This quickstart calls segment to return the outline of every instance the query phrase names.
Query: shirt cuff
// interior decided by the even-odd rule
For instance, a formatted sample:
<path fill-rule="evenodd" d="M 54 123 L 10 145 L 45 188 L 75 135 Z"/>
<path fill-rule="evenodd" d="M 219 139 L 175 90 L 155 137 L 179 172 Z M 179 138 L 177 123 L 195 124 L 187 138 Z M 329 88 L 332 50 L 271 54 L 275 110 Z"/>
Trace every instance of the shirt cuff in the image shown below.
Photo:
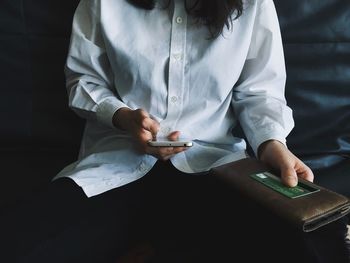
<path fill-rule="evenodd" d="M 115 97 L 108 97 L 99 104 L 96 111 L 97 120 L 102 123 L 112 128 L 116 128 L 113 124 L 113 116 L 115 112 L 121 108 L 125 107 L 129 108 L 128 106 Z"/>
<path fill-rule="evenodd" d="M 261 144 L 269 140 L 276 140 L 280 142 L 286 146 L 286 138 L 282 134 L 276 133 L 272 133 L 270 132 L 266 134 L 261 134 L 257 136 L 250 140 L 250 142 L 249 142 L 251 147 L 254 152 L 255 156 L 258 157 L 258 149 Z"/>

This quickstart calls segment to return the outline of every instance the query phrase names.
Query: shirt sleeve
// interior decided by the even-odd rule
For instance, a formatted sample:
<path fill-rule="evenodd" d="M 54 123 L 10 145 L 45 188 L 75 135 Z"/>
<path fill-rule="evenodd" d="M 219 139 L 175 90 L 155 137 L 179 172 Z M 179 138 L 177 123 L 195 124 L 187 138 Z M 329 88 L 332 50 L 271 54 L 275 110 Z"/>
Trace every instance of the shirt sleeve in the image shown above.
<path fill-rule="evenodd" d="M 259 146 L 264 142 L 271 139 L 277 140 L 285 144 L 287 136 L 294 126 L 294 122 L 291 109 L 287 106 L 284 93 L 285 89 L 286 75 L 283 48 L 278 19 L 273 0 L 259 1 L 257 13 L 254 24 L 251 41 L 248 54 L 239 80 L 233 91 L 233 99 L 232 103 L 236 114 L 249 143 L 256 155 Z"/>
<path fill-rule="evenodd" d="M 96 120 L 113 128 L 112 119 L 113 115 L 120 107 L 127 107 L 118 97 L 113 87 L 113 75 L 101 33 L 98 1 L 88 0 L 81 0 L 74 15 L 70 45 L 65 68 L 66 84 L 69 102 L 69 106 L 80 116 L 84 118 Z"/>

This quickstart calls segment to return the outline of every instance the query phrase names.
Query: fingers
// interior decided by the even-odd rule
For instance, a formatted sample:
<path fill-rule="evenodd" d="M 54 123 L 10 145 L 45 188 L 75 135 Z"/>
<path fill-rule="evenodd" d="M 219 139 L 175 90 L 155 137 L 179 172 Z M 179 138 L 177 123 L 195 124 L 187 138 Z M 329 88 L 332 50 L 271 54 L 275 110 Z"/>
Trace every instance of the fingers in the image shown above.
<path fill-rule="evenodd" d="M 175 132 L 171 132 L 167 137 L 168 139 L 174 141 L 178 140 L 179 136 L 180 136 L 180 132 L 178 131 L 173 131 Z"/>
<path fill-rule="evenodd" d="M 175 155 L 188 149 L 187 147 L 148 147 L 145 152 L 154 156 L 159 159 L 164 161 L 169 159 Z M 179 131 L 176 131 L 172 132 L 166 137 L 170 140 L 174 141 L 178 140 L 180 133 Z"/>
<path fill-rule="evenodd" d="M 159 123 L 155 120 L 151 118 L 147 112 L 141 109 L 139 109 L 134 112 L 138 115 L 137 121 L 140 126 L 140 128 L 150 133 L 151 133 L 152 137 L 151 139 L 156 137 L 157 134 L 159 129 Z"/>
<path fill-rule="evenodd" d="M 314 176 L 310 168 L 306 165 L 283 145 L 284 144 L 272 140 L 265 143 L 260 148 L 260 154 L 261 160 L 269 166 L 276 170 L 280 171 L 282 181 L 286 186 L 293 187 L 297 185 L 299 177 L 309 181 L 313 181 Z"/>
<path fill-rule="evenodd" d="M 155 139 L 160 127 L 159 123 L 155 120 L 151 118 L 149 114 L 145 110 L 139 109 L 134 111 L 134 119 L 133 117 L 134 125 L 134 130 L 133 134 L 137 141 L 141 152 L 152 155 L 158 159 L 163 160 L 168 160 L 173 156 L 187 149 L 187 147 L 153 147 L 148 145 L 148 141 Z M 167 136 L 169 140 L 177 140 L 180 134 L 180 131 L 174 131 Z"/>
<path fill-rule="evenodd" d="M 159 127 L 159 123 L 155 120 L 151 118 L 147 112 L 141 109 L 136 109 L 133 113 L 134 116 L 132 120 L 129 120 L 134 122 L 133 128 L 134 126 L 132 133 L 133 135 L 139 143 L 141 147 L 141 148 L 145 148 L 147 146 L 147 142 L 152 139 L 156 137 Z"/>
<path fill-rule="evenodd" d="M 314 180 L 314 175 L 311 169 L 303 163 L 301 163 L 301 167 L 296 170 L 298 177 L 302 178 L 308 181 L 313 182 Z"/>
<path fill-rule="evenodd" d="M 292 167 L 281 168 L 281 179 L 283 183 L 287 186 L 291 187 L 295 187 L 297 185 L 298 181 L 298 177 L 296 172 L 294 168 Z"/>
<path fill-rule="evenodd" d="M 312 170 L 300 160 L 294 156 L 294 160 L 284 167 L 281 167 L 281 178 L 283 183 L 288 186 L 292 187 L 296 186 L 298 182 L 298 178 L 301 178 L 311 182 L 313 182 L 314 178 L 314 176 Z"/>
<path fill-rule="evenodd" d="M 157 159 L 162 160 L 164 161 L 169 159 L 175 155 L 188 149 L 186 148 L 188 147 L 147 147 L 146 152 L 147 153 L 156 157 Z"/>

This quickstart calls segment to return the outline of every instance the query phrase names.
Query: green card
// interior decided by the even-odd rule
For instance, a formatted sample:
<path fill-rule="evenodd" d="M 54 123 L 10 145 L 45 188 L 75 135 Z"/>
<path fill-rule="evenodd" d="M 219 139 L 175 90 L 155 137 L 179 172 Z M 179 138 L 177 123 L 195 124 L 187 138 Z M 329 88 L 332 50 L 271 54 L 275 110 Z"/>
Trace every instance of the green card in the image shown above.
<path fill-rule="evenodd" d="M 262 173 L 254 174 L 250 175 L 252 178 L 258 181 L 276 191 L 287 197 L 292 198 L 296 198 L 300 197 L 320 191 L 320 189 L 305 184 L 301 182 L 299 182 L 297 186 L 293 187 L 288 187 L 283 184 L 280 179 L 280 178 L 268 172 L 264 172 Z"/>

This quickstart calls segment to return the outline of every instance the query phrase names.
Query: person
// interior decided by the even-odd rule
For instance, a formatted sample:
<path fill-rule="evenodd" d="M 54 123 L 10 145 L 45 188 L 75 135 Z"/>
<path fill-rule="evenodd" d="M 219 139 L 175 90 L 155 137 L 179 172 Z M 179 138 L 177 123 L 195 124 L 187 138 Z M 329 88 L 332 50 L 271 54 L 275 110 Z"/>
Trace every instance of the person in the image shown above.
<path fill-rule="evenodd" d="M 247 141 L 256 157 L 280 172 L 282 180 L 287 186 L 296 186 L 299 177 L 313 182 L 313 172 L 287 148 L 286 138 L 294 126 L 292 111 L 287 105 L 284 95 L 286 76 L 282 43 L 277 14 L 272 0 L 227 0 L 223 1 L 147 0 L 81 0 L 75 13 L 69 51 L 65 67 L 69 105 L 86 123 L 78 160 L 64 168 L 55 178 L 50 187 L 8 216 L 2 240 L 4 251 L 8 256 L 7 262 L 117 262 L 128 249 L 137 243 L 149 238 L 168 253 L 158 262 L 183 262 L 176 257 L 183 251 L 195 262 L 232 262 L 234 258 L 243 256 L 245 262 L 263 258 L 273 262 L 301 260 L 301 262 L 347 262 L 344 240 L 345 222 L 341 220 L 311 234 L 297 233 L 282 222 L 232 191 L 226 186 L 210 177 L 210 168 L 247 157 Z M 193 147 L 152 147 L 148 142 L 159 137 L 173 141 L 190 137 Z M 235 135 L 234 130 L 239 122 L 247 139 Z M 267 234 L 273 238 L 268 245 L 265 239 Z M 246 247 L 255 252 L 246 254 Z"/>

